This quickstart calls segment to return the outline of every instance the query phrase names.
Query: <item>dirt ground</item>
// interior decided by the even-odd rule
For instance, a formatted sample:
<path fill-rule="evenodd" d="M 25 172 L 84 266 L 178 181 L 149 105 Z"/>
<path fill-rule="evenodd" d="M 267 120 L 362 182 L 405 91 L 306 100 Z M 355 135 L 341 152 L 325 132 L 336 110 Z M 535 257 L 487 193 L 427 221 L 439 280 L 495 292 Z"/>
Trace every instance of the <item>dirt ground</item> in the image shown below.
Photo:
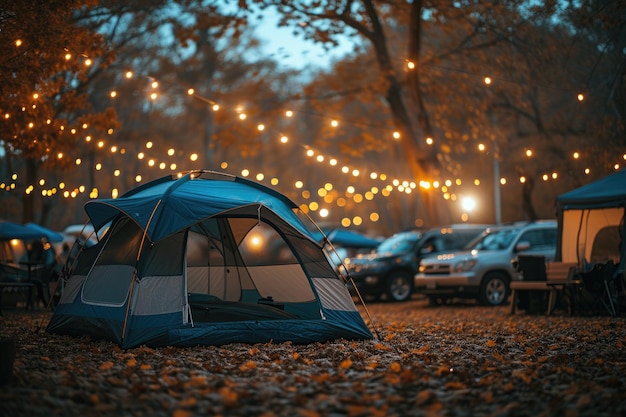
<path fill-rule="evenodd" d="M 0 387 L 0 416 L 224 416 L 288 416 L 292 417 L 343 416 L 626 416 L 626 319 L 606 317 L 571 317 L 558 313 L 550 317 L 520 313 L 509 315 L 508 307 L 491 308 L 462 303 L 431 308 L 422 300 L 413 300 L 406 303 L 369 303 L 368 308 L 380 338 L 366 341 L 341 340 L 307 345 L 277 344 L 233 344 L 219 347 L 122 349 L 109 342 L 47 334 L 44 329 L 51 312 L 6 311 L 0 319 L 0 337 L 15 339 L 17 347 L 12 382 Z"/>

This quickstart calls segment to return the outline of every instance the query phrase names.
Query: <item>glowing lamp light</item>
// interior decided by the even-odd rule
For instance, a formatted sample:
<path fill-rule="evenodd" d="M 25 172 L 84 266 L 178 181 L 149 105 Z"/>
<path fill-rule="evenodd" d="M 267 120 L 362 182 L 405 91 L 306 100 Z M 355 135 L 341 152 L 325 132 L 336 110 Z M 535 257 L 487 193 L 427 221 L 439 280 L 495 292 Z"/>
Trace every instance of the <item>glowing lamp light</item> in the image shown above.
<path fill-rule="evenodd" d="M 190 160 L 194 162 L 198 160 L 198 154 L 196 153 L 192 153 L 190 156 Z"/>
<path fill-rule="evenodd" d="M 158 85 L 159 85 L 157 81 L 153 81 L 151 84 L 151 86 L 153 89 L 158 87 Z"/>
<path fill-rule="evenodd" d="M 491 85 L 492 81 L 491 77 L 487 76 L 485 78 L 484 76 L 484 81 L 485 85 Z"/>
<path fill-rule="evenodd" d="M 506 178 L 501 178 L 500 180 L 500 184 L 502 185 L 506 185 L 507 181 Z"/>
<path fill-rule="evenodd" d="M 358 226 L 362 224 L 362 218 L 359 216 L 355 216 L 352 220 L 352 221 L 355 226 Z"/>
<path fill-rule="evenodd" d="M 427 137 L 425 140 L 427 145 L 433 145 L 434 141 L 431 137 Z"/>
<path fill-rule="evenodd" d="M 173 148 L 169 148 L 167 152 L 168 156 L 173 156 L 175 154 L 175 150 Z"/>
<path fill-rule="evenodd" d="M 578 101 L 580 102 L 584 101 L 585 98 L 583 94 L 581 93 L 580 92 L 577 96 Z"/>
<path fill-rule="evenodd" d="M 142 176 L 140 175 L 136 175 L 135 180 L 138 183 L 142 181 Z"/>
<path fill-rule="evenodd" d="M 220 107 L 219 106 L 218 104 L 214 104 L 212 107 L 213 112 L 214 111 L 218 111 Z"/>
<path fill-rule="evenodd" d="M 283 144 L 288 142 L 288 137 L 283 135 L 284 136 L 281 136 L 280 141 L 282 144 L 283 142 Z"/>
<path fill-rule="evenodd" d="M 370 178 L 372 179 L 376 179 L 378 176 L 379 175 L 375 172 L 371 172 L 370 174 Z"/>
<path fill-rule="evenodd" d="M 324 160 L 324 156 L 322 155 L 318 155 L 316 158 L 317 161 L 319 162 L 323 162 Z"/>
<path fill-rule="evenodd" d="M 526 156 L 529 157 L 529 158 L 533 156 L 533 151 L 529 149 L 528 148 L 525 152 Z"/>
<path fill-rule="evenodd" d="M 407 64 L 407 68 L 412 70 L 413 69 L 415 68 L 415 63 L 411 61 L 408 61 Z"/>
<path fill-rule="evenodd" d="M 98 163 L 95 165 L 95 169 L 98 171 L 102 169 L 102 164 L 100 163 Z"/>
<path fill-rule="evenodd" d="M 265 178 L 263 173 L 258 173 L 256 176 L 256 180 L 259 181 L 263 181 L 264 177 Z"/>
<path fill-rule="evenodd" d="M 115 98 L 117 96 L 117 92 L 115 91 L 111 91 L 110 93 L 110 97 L 113 98 Z"/>
<path fill-rule="evenodd" d="M 64 155 L 62 154 L 64 153 L 60 152 L 58 153 L 57 154 L 57 159 L 62 159 Z"/>
<path fill-rule="evenodd" d="M 150 96 L 150 97 L 152 100 L 156 100 L 158 96 L 157 93 L 152 93 Z"/>
<path fill-rule="evenodd" d="M 324 208 L 319 211 L 319 215 L 324 218 L 327 217 L 328 217 L 329 213 L 328 209 Z"/>
<path fill-rule="evenodd" d="M 379 214 L 375 212 L 373 212 L 369 214 L 370 221 L 375 222 L 377 222 L 379 219 Z"/>
<path fill-rule="evenodd" d="M 152 167 L 155 165 L 156 161 L 154 159 L 150 159 L 148 162 L 148 164 L 151 168 Z"/>
<path fill-rule="evenodd" d="M 335 166 L 339 163 L 338 162 L 336 159 L 332 158 L 333 159 L 330 159 L 329 163 L 331 166 Z M 625 158 L 626 160 L 626 156 L 625 154 Z"/>
<path fill-rule="evenodd" d="M 70 60 L 72 57 L 73 56 L 69 53 L 67 53 L 66 55 L 65 53 L 65 58 L 66 60 Z"/>
<path fill-rule="evenodd" d="M 309 149 L 310 150 L 307 150 L 306 154 L 308 157 L 312 157 L 314 155 L 314 151 Z"/>
<path fill-rule="evenodd" d="M 358 169 L 354 169 L 353 171 L 352 169 L 352 175 L 355 177 L 359 176 L 360 172 Z"/>
<path fill-rule="evenodd" d="M 22 40 L 19 39 L 15 41 L 15 45 L 18 47 L 20 47 L 22 44 Z"/>
<path fill-rule="evenodd" d="M 128 79 L 129 79 L 133 77 L 133 73 L 132 71 L 128 71 L 125 73 L 125 77 Z"/>
<path fill-rule="evenodd" d="M 580 157 L 580 156 L 579 152 L 574 152 L 573 154 L 573 158 L 575 159 L 579 159 Z"/>
<path fill-rule="evenodd" d="M 220 164 L 221 169 L 227 169 L 228 167 L 228 163 L 225 161 Z"/>
<path fill-rule="evenodd" d="M 241 175 L 244 177 L 250 176 L 249 175 L 250 173 L 248 169 L 244 169 L 241 171 Z"/>
<path fill-rule="evenodd" d="M 394 131 L 392 137 L 393 135 L 393 138 L 397 140 L 400 139 L 400 133 L 396 131 Z"/>
<path fill-rule="evenodd" d="M 289 110 L 288 109 L 285 113 L 286 117 L 292 117 L 293 115 L 293 111 Z"/>
<path fill-rule="evenodd" d="M 520 183 L 522 183 L 522 184 L 526 182 L 526 177 L 522 176 L 519 178 Z"/>
<path fill-rule="evenodd" d="M 121 171 L 119 169 L 115 169 L 117 170 L 114 170 L 114 176 L 118 177 L 119 175 L 120 177 Z"/>
<path fill-rule="evenodd" d="M 349 172 L 349 168 L 347 166 L 343 166 L 341 169 L 341 170 L 343 173 L 347 173 Z"/>
<path fill-rule="evenodd" d="M 303 188 L 304 185 L 302 181 L 296 181 L 294 185 L 295 187 L 295 188 L 299 189 Z"/>
<path fill-rule="evenodd" d="M 85 65 L 87 66 L 91 66 L 92 64 L 92 60 L 88 58 L 88 59 L 85 60 Z"/>
<path fill-rule="evenodd" d="M 119 194 L 119 193 L 118 189 L 113 189 L 111 192 L 111 197 L 113 198 L 117 198 Z"/>
<path fill-rule="evenodd" d="M 245 115 L 247 114 L 243 113 L 239 115 L 239 119 L 241 120 L 245 120 L 247 116 Z"/>
<path fill-rule="evenodd" d="M 265 129 L 265 125 L 261 124 L 260 123 L 257 127 L 257 130 L 260 131 L 264 131 Z"/>
<path fill-rule="evenodd" d="M 619 170 L 620 169 L 620 165 L 616 163 L 614 166 L 615 171 L 616 170 Z"/>
<path fill-rule="evenodd" d="M 338 121 L 336 120 L 332 120 L 331 122 L 331 126 L 333 127 L 337 127 L 338 125 Z"/>
<path fill-rule="evenodd" d="M 159 165 L 159 169 L 163 170 L 167 167 L 166 163 L 162 162 Z"/>

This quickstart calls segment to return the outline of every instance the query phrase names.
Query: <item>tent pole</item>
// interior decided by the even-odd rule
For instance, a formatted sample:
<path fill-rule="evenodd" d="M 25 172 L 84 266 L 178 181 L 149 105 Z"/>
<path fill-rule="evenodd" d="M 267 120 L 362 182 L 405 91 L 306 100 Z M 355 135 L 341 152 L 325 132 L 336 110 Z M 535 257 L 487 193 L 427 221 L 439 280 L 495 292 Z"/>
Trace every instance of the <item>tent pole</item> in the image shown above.
<path fill-rule="evenodd" d="M 137 255 L 130 288 L 129 291 L 129 297 L 126 309 L 123 325 L 121 337 L 121 344 L 123 344 L 125 336 L 127 325 L 130 309 L 130 305 L 132 301 L 133 291 L 137 274 L 137 269 L 138 265 L 141 255 L 146 236 L 147 236 L 147 231 L 162 200 L 159 200 L 155 206 L 152 212 L 144 230 L 143 231 L 142 237 Z"/>

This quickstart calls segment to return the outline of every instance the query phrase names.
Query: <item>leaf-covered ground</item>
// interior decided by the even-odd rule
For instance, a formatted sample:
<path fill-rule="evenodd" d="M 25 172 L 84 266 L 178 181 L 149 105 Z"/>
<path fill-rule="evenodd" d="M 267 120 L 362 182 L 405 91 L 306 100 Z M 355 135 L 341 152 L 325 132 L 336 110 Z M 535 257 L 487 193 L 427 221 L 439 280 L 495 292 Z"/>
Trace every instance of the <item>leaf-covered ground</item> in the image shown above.
<path fill-rule="evenodd" d="M 0 388 L 0 416 L 219 416 L 386 416 L 626 416 L 626 319 L 606 317 L 537 316 L 520 313 L 510 317 L 508 307 L 492 308 L 464 304 L 429 308 L 423 301 L 415 300 L 407 303 L 379 303 L 367 305 L 381 338 L 369 341 L 337 341 L 307 345 L 277 344 L 234 344 L 220 347 L 120 349 L 113 343 L 48 334 L 38 328 L 47 324 L 50 312 L 8 311 L 0 320 L 1 337 L 14 336 L 18 346 L 12 383 Z"/>

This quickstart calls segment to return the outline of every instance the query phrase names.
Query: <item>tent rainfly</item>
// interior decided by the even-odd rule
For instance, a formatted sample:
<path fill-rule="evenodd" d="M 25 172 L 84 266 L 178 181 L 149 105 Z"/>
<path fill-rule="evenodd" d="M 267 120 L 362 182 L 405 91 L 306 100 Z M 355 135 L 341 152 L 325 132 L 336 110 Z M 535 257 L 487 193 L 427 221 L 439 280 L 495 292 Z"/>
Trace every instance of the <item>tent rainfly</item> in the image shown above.
<path fill-rule="evenodd" d="M 125 349 L 140 346 L 182 346 L 277 342 L 309 343 L 340 339 L 371 339 L 372 335 L 356 307 L 343 279 L 329 261 L 329 257 L 306 226 L 310 218 L 298 215 L 298 206 L 285 196 L 263 185 L 238 177 L 210 171 L 191 171 L 182 176 L 167 176 L 138 187 L 115 199 L 93 200 L 86 203 L 85 210 L 96 231 L 109 227 L 97 245 L 82 249 L 69 271 L 59 303 L 47 327 L 47 332 L 75 335 L 87 335 L 115 342 Z"/>
<path fill-rule="evenodd" d="M 558 224 L 558 231 L 556 259 L 565 262 L 576 262 L 585 270 L 589 264 L 602 263 L 612 260 L 616 265 L 626 256 L 626 248 L 623 242 L 625 230 L 624 220 L 626 203 L 626 170 L 621 170 L 596 181 L 558 196 L 556 201 Z"/>

